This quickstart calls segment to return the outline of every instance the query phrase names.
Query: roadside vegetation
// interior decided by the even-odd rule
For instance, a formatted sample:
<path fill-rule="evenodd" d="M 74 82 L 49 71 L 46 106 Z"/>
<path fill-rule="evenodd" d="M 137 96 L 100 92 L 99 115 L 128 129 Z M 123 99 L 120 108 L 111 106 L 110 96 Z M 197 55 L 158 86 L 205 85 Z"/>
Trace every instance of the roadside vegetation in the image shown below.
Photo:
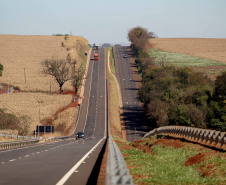
<path fill-rule="evenodd" d="M 199 145 L 195 145 L 191 143 L 186 143 L 179 140 L 170 139 L 166 138 L 158 138 L 154 137 L 154 138 L 135 141 L 130 143 L 126 141 L 120 139 L 116 139 L 116 142 L 119 147 L 130 170 L 130 174 L 133 175 L 133 180 L 135 184 L 225 184 L 226 180 L 225 176 L 226 166 L 225 159 L 226 161 L 226 154 L 206 148 Z"/>
<path fill-rule="evenodd" d="M 106 61 L 108 62 L 108 75 L 109 91 L 109 108 L 110 116 L 111 134 L 114 136 L 112 137 L 117 137 L 121 138 L 122 137 L 120 119 L 120 112 L 119 97 L 117 85 L 115 79 L 112 74 L 116 74 L 114 72 L 115 70 L 114 63 L 113 48 L 107 48 L 107 57 Z M 109 57 L 109 61 L 108 61 L 108 57 Z M 110 57 L 109 55 L 110 53 Z M 111 69 L 111 73 L 110 71 Z"/>
<path fill-rule="evenodd" d="M 0 78 L 2 76 L 3 66 L 0 62 Z"/>
<path fill-rule="evenodd" d="M 168 125 L 176 125 L 195 126 L 201 128 L 208 128 L 220 130 L 226 130 L 226 72 L 222 72 L 220 76 L 217 77 L 215 82 L 213 82 L 204 74 L 196 72 L 189 68 L 169 66 L 170 60 L 186 62 L 187 63 L 195 63 L 195 59 L 191 57 L 185 58 L 182 61 L 180 55 L 175 54 L 175 59 L 173 59 L 174 55 L 170 54 L 171 57 L 162 54 L 161 52 L 150 56 L 148 53 L 149 45 L 148 38 L 148 31 L 141 27 L 135 27 L 129 31 L 128 36 L 132 43 L 131 48 L 134 54 L 138 68 L 139 73 L 142 75 L 142 80 L 141 87 L 138 93 L 138 98 L 143 104 L 144 109 L 150 127 L 154 128 L 156 127 Z M 159 60 L 157 66 L 155 58 L 157 54 Z M 196 64 L 200 65 L 200 59 L 198 59 Z M 212 62 L 213 66 L 217 63 Z M 210 61 L 206 61 L 206 63 L 211 63 Z"/>

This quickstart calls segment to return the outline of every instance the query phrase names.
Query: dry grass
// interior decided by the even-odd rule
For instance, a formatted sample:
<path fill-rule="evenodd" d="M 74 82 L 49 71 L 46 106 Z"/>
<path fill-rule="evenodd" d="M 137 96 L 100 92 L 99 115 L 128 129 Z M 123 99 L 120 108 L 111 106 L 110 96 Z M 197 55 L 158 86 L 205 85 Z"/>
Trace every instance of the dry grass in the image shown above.
<path fill-rule="evenodd" d="M 110 110 L 109 108 L 110 114 L 111 132 L 111 133 L 113 136 L 114 137 L 122 137 L 121 123 L 120 118 L 120 107 L 118 89 L 116 82 L 114 77 L 112 73 L 111 71 L 113 70 L 116 70 L 111 68 L 114 66 L 110 66 L 109 55 L 110 53 L 112 56 L 112 52 L 111 54 L 108 48 L 107 52 L 108 51 L 107 59 L 108 63 L 108 68 L 107 73 L 108 71 L 109 93 L 109 102 Z M 110 68 L 111 70 L 110 72 Z"/>
<path fill-rule="evenodd" d="M 81 63 L 86 62 L 85 52 L 88 52 L 89 50 L 88 41 L 82 37 L 80 36 L 69 36 L 68 39 L 63 42 L 64 47 L 67 49 L 69 55 L 72 60 L 76 60 L 77 64 L 78 67 L 79 65 L 80 67 Z"/>
<path fill-rule="evenodd" d="M 84 49 L 88 48 L 88 41 L 82 37 L 73 36 L 69 36 L 67 40 L 64 40 L 64 36 L 33 36 L 11 35 L 0 35 L 0 63 L 4 65 L 3 75 L 0 79 L 0 83 L 10 84 L 15 86 L 19 86 L 22 91 L 50 91 L 50 85 L 51 87 L 51 91 L 59 91 L 58 85 L 53 78 L 49 76 L 45 76 L 42 72 L 42 61 L 46 59 L 66 59 L 71 52 L 71 57 L 76 59 L 79 61 L 83 60 L 83 56 L 78 54 Z M 70 80 L 64 84 L 63 89 L 71 89 L 71 85 Z M 64 43 L 65 47 L 62 47 L 62 43 Z"/>
<path fill-rule="evenodd" d="M 71 95 L 50 95 L 43 93 L 17 93 L 15 94 L 2 94 L 0 100 L 0 108 L 5 109 L 6 109 L 6 112 L 16 114 L 14 115 L 20 116 L 24 115 L 29 116 L 32 120 L 32 122 L 29 134 L 34 130 L 39 123 L 39 104 L 40 106 L 40 120 L 50 117 L 59 109 L 67 105 L 71 102 Z"/>
<path fill-rule="evenodd" d="M 167 51 L 175 53 L 181 53 L 190 55 L 198 57 L 206 58 L 212 60 L 221 62 L 226 63 L 226 39 L 213 39 L 207 38 L 209 39 L 197 38 L 157 38 L 153 39 L 150 39 L 150 42 L 153 48 L 159 50 L 163 51 Z"/>

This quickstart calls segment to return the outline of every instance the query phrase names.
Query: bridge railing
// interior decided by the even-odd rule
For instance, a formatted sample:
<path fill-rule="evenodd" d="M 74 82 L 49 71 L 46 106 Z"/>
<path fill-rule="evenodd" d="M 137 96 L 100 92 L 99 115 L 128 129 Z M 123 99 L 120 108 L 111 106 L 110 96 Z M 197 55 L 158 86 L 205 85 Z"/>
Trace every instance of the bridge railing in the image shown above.
<path fill-rule="evenodd" d="M 184 126 L 164 126 L 155 129 L 146 134 L 144 137 L 145 138 L 151 137 L 155 135 L 167 135 L 172 137 L 184 139 L 189 141 L 198 143 L 203 145 L 208 146 L 219 149 L 226 150 L 226 132 L 223 132 L 214 130 L 197 128 L 190 127 Z"/>

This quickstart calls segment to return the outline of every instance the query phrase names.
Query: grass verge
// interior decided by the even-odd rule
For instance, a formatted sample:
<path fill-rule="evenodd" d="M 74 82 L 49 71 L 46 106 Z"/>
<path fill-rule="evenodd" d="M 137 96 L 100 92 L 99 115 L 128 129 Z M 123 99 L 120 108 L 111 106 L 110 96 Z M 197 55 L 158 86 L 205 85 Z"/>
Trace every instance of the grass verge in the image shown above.
<path fill-rule="evenodd" d="M 121 134 L 120 116 L 120 112 L 119 97 L 116 82 L 112 74 L 110 72 L 108 67 L 107 73 L 108 72 L 109 91 L 109 105 L 110 117 L 111 133 L 113 137 L 122 137 Z M 109 52 L 108 51 L 111 51 L 110 58 L 110 64 L 111 64 L 112 60 L 114 63 L 114 59 L 112 55 L 112 48 L 107 48 L 107 60 L 108 62 L 108 56 Z M 111 65 L 110 66 L 111 70 L 111 71 L 115 71 L 114 65 L 115 64 Z"/>
<path fill-rule="evenodd" d="M 162 139 L 153 138 L 151 139 L 145 139 L 131 143 L 118 139 L 116 141 L 123 155 L 129 169 L 130 169 L 130 173 L 133 177 L 134 183 L 139 184 L 225 184 L 226 180 L 225 175 L 226 169 L 226 162 L 225 164 L 226 157 L 224 153 L 219 152 L 209 149 L 205 148 L 201 146 L 190 143 L 184 143 L 179 140 L 175 140 L 162 138 Z"/>

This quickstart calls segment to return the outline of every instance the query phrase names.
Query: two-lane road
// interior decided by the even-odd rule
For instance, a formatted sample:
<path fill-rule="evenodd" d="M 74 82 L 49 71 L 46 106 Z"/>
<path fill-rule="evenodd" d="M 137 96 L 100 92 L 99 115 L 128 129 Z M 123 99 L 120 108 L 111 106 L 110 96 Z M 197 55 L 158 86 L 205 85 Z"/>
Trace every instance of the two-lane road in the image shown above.
<path fill-rule="evenodd" d="M 140 83 L 134 79 L 134 73 L 136 73 L 136 69 L 135 71 L 136 66 L 133 66 L 132 61 L 133 60 L 129 54 L 130 49 L 129 48 L 129 47 L 116 46 L 114 48 L 115 66 L 116 76 L 118 80 L 120 86 L 122 97 L 123 109 L 123 113 L 122 118 L 124 122 L 126 129 L 126 133 L 127 139 L 128 141 L 132 141 L 140 139 L 144 136 L 147 131 L 147 127 L 145 126 L 144 119 L 143 111 L 141 106 L 138 100 L 137 99 L 138 86 L 140 86 L 136 83 Z M 128 57 L 129 58 L 124 58 L 125 53 Z"/>
<path fill-rule="evenodd" d="M 99 152 L 105 140 L 106 128 L 106 72 L 105 49 L 94 50 L 99 53 L 100 57 L 99 61 L 90 60 L 83 100 L 78 125 L 76 131 L 84 131 L 86 139 L 77 141 L 73 138 L 66 140 L 45 144 L 40 144 L 35 146 L 31 146 L 18 149 L 13 149 L 4 151 L 0 151 L 0 184 L 30 184 L 49 184 L 47 185 L 56 184 L 86 184 L 89 176 L 96 161 Z M 92 60 L 94 52 L 92 50 L 91 58 Z M 93 149 L 91 154 L 91 149 Z"/>

